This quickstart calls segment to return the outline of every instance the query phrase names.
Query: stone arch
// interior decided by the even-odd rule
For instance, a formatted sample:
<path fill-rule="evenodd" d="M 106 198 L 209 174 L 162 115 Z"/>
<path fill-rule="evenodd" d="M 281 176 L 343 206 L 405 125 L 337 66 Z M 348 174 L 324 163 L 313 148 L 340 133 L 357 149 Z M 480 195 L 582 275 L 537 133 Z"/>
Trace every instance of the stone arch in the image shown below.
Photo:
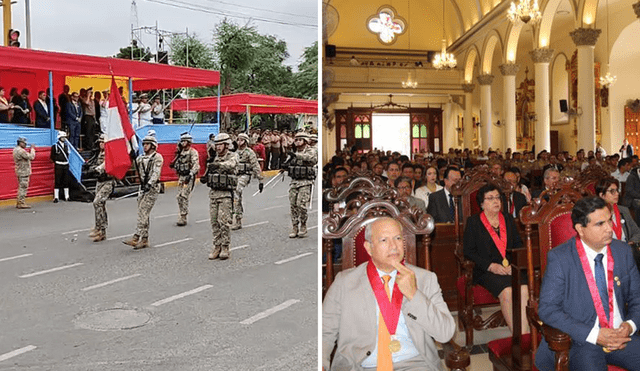
<path fill-rule="evenodd" d="M 597 11 L 599 0 L 584 0 L 580 9 L 579 7 L 580 13 L 580 18 L 577 18 L 581 21 L 580 24 L 582 28 L 583 25 L 592 25 L 596 21 Z"/>
<path fill-rule="evenodd" d="M 555 55 L 550 66 L 551 83 L 550 90 L 550 96 L 552 101 L 550 114 L 552 123 L 564 123 L 568 122 L 568 117 L 560 111 L 559 101 L 562 99 L 569 101 L 569 75 L 567 70 L 566 72 L 566 63 L 571 59 L 564 53 L 562 52 Z"/>
<path fill-rule="evenodd" d="M 553 23 L 554 18 L 558 7 L 563 0 L 549 0 L 546 4 L 542 12 L 542 18 L 539 25 L 538 30 L 537 44 L 539 48 L 549 47 L 550 39 L 550 35 Z M 572 9 L 574 16 L 574 21 L 578 13 L 575 7 L 574 1 L 570 0 L 568 2 Z"/>
<path fill-rule="evenodd" d="M 498 43 L 500 47 L 504 52 L 504 46 L 502 40 L 498 31 L 494 29 L 488 33 L 488 36 L 486 37 L 481 58 L 482 58 L 481 69 L 481 74 L 490 74 L 492 66 L 494 50 Z M 502 63 L 502 61 L 499 62 Z"/>
<path fill-rule="evenodd" d="M 469 49 L 466 56 L 464 68 L 464 79 L 465 83 L 472 83 L 473 79 L 474 65 L 477 58 L 479 61 L 479 53 L 476 45 L 472 45 Z"/>
<path fill-rule="evenodd" d="M 518 44 L 521 32 L 524 25 L 521 21 L 515 25 L 511 24 L 507 29 L 506 42 L 506 46 L 503 50 L 504 53 L 503 58 L 508 63 L 515 63 L 517 55 Z"/>

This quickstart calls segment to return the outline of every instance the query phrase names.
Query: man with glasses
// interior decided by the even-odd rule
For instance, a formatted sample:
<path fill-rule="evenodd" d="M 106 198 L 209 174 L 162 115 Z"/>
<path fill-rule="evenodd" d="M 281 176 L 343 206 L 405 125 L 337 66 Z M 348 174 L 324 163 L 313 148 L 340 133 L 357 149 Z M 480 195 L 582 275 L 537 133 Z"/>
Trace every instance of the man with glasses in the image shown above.
<path fill-rule="evenodd" d="M 398 191 L 399 198 L 406 199 L 410 206 L 419 208 L 424 212 L 426 212 L 426 206 L 424 201 L 411 195 L 412 191 L 412 179 L 405 176 L 398 177 L 395 182 L 395 186 Z"/>

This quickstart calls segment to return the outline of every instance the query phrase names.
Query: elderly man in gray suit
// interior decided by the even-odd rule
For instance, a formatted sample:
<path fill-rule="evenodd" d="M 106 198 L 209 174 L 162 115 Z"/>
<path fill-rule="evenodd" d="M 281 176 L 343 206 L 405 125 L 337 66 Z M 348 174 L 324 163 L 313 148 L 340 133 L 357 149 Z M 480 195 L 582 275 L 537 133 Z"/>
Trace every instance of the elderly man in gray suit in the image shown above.
<path fill-rule="evenodd" d="M 365 227 L 365 248 L 371 257 L 370 261 L 355 268 L 340 272 L 329 289 L 323 303 L 322 329 L 323 345 L 323 369 L 332 371 L 345 370 L 383 370 L 408 371 L 441 370 L 443 366 L 438 354 L 434 341 L 447 342 L 454 336 L 455 322 L 443 298 L 435 273 L 410 265 L 403 265 L 405 245 L 401 225 L 393 218 L 381 218 Z M 332 363 L 330 356 L 337 341 L 337 348 Z"/>

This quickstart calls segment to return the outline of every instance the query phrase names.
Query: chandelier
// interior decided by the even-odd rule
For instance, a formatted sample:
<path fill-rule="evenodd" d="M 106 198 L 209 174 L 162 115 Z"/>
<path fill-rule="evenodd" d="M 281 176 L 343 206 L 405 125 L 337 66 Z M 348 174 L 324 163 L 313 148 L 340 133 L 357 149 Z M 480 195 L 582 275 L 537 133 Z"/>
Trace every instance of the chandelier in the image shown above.
<path fill-rule="evenodd" d="M 413 88 L 413 89 L 417 88 L 418 84 L 417 81 L 412 80 L 411 75 L 409 72 L 407 81 L 402 81 L 402 87 L 405 88 Z"/>
<path fill-rule="evenodd" d="M 601 85 L 605 86 L 603 87 L 608 87 L 614 84 L 617 80 L 616 76 L 612 75 L 608 72 L 607 73 L 604 77 L 600 77 L 599 81 Z M 609 69 L 610 50 L 609 47 L 609 13 L 608 0 L 607 1 L 606 5 L 607 9 L 607 68 Z"/>
<path fill-rule="evenodd" d="M 453 54 L 448 54 L 446 51 L 445 26 L 445 5 L 443 0 L 443 35 L 441 53 L 435 55 L 433 62 L 433 67 L 439 70 L 445 70 L 455 68 L 457 64 L 457 62 Z"/>
<path fill-rule="evenodd" d="M 524 22 L 525 24 L 531 22 L 533 24 L 537 23 L 541 18 L 541 12 L 539 11 L 538 0 L 520 0 L 520 3 L 516 6 L 514 2 L 511 3 L 511 6 L 508 12 L 508 18 L 512 23 L 516 23 L 520 21 Z"/>

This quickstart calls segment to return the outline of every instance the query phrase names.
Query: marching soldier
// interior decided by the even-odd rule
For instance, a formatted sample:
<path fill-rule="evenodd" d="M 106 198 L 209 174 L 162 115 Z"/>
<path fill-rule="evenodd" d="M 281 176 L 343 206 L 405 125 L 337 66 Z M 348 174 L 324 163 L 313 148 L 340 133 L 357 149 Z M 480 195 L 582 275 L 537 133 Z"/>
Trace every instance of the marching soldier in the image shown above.
<path fill-rule="evenodd" d="M 309 145 L 315 149 L 317 153 L 317 151 L 318 136 L 316 133 L 312 133 L 309 137 Z"/>
<path fill-rule="evenodd" d="M 255 153 L 252 149 L 248 147 L 249 139 L 248 134 L 242 133 L 238 135 L 237 144 L 238 142 L 238 148 L 236 152 L 239 161 L 238 168 L 238 183 L 235 191 L 234 200 L 234 213 L 231 228 L 232 230 L 236 230 L 242 228 L 242 219 L 243 215 L 242 196 L 243 189 L 250 183 L 252 174 L 259 179 L 259 190 L 262 192 L 264 185 L 260 166 Z"/>
<path fill-rule="evenodd" d="M 211 163 L 207 165 L 207 170 L 200 181 L 211 188 L 209 193 L 210 201 L 210 220 L 212 228 L 213 238 L 213 243 L 212 250 L 209 256 L 210 261 L 217 258 L 224 260 L 229 258 L 230 232 L 230 227 L 232 215 L 233 200 L 233 194 L 237 184 L 237 172 L 238 162 L 236 154 L 228 151 L 232 144 L 229 134 L 221 133 L 215 138 L 215 144 L 216 156 Z"/>
<path fill-rule="evenodd" d="M 140 180 L 140 192 L 138 198 L 138 211 L 136 232 L 130 240 L 123 241 L 123 243 L 134 247 L 134 249 L 140 249 L 149 247 L 148 237 L 149 225 L 149 216 L 161 189 L 160 178 L 163 161 L 162 155 L 156 152 L 158 143 L 155 136 L 148 135 L 142 140 L 144 155 L 136 158 L 136 168 L 138 172 Z"/>
<path fill-rule="evenodd" d="M 177 200 L 180 214 L 177 226 L 185 226 L 187 223 L 187 216 L 188 212 L 190 195 L 194 187 L 196 178 L 200 168 L 199 161 L 199 156 L 197 151 L 191 147 L 193 140 L 192 136 L 188 133 L 182 133 L 180 139 L 176 152 L 176 156 L 169 166 L 176 170 L 179 176 Z"/>
<path fill-rule="evenodd" d="M 30 145 L 30 153 L 25 149 L 27 145 L 27 140 L 24 136 L 17 139 L 17 144 L 13 151 L 13 157 L 15 165 L 15 171 L 18 182 L 17 201 L 16 208 L 21 209 L 29 209 L 32 207 L 25 203 L 31 172 L 31 161 L 35 159 L 36 154 L 35 149 L 35 145 Z"/>
<path fill-rule="evenodd" d="M 312 186 L 315 180 L 317 159 L 318 155 L 317 150 L 307 145 L 309 138 L 305 132 L 300 132 L 295 135 L 294 144 L 297 151 L 289 153 L 288 173 L 292 180 L 290 184 L 289 195 L 292 225 L 292 231 L 289 235 L 290 238 L 303 237 L 307 236 L 307 210 L 311 197 Z"/>
<path fill-rule="evenodd" d="M 105 166 L 105 134 L 101 134 L 98 140 L 100 152 L 95 164 L 91 169 L 97 178 L 94 201 L 93 202 L 95 213 L 95 226 L 89 236 L 95 242 L 106 240 L 106 229 L 108 225 L 108 220 L 106 206 L 106 202 L 113 190 L 115 185 L 115 179 L 106 173 Z"/>
<path fill-rule="evenodd" d="M 65 131 L 58 131 L 57 135 L 58 141 L 52 146 L 50 156 L 51 161 L 54 162 L 54 173 L 55 179 L 54 198 L 53 203 L 59 203 L 59 193 L 60 189 L 64 189 L 64 196 L 66 201 L 69 201 L 69 145 Z"/>

